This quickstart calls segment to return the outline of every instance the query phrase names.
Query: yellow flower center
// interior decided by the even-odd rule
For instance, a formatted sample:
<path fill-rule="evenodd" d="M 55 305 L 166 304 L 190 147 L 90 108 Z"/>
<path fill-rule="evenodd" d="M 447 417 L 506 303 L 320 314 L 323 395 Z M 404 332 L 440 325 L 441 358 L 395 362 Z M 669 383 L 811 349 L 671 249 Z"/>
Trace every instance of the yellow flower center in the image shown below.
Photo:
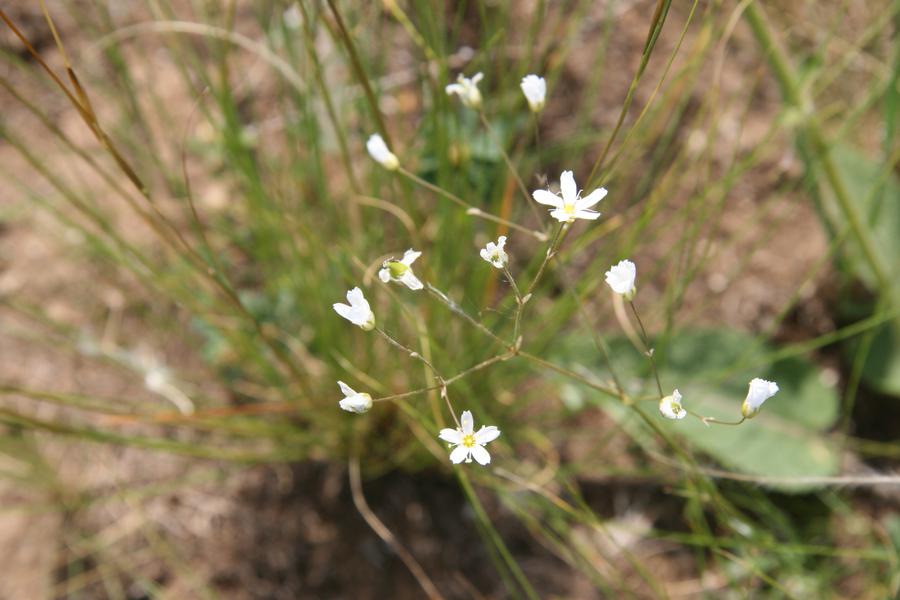
<path fill-rule="evenodd" d="M 468 434 L 464 436 L 462 443 L 465 447 L 470 448 L 474 447 L 477 443 L 473 434 Z"/>
<path fill-rule="evenodd" d="M 574 202 L 573 204 L 564 203 L 564 204 L 563 208 L 566 213 L 570 215 L 574 215 L 576 208 L 575 210 L 575 206 Z"/>

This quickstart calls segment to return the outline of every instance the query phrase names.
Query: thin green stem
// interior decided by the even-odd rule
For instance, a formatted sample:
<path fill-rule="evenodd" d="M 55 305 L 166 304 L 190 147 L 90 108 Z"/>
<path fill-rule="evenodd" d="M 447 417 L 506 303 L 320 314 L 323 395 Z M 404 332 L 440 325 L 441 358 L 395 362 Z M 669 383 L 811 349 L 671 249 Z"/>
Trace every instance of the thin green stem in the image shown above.
<path fill-rule="evenodd" d="M 640 331 L 642 343 L 644 344 L 645 355 L 648 357 L 658 390 L 660 399 L 662 399 L 665 395 L 662 388 L 657 368 L 654 357 L 654 351 L 650 346 L 648 337 L 644 326 L 633 301 L 629 299 L 629 304 L 638 323 Z"/>

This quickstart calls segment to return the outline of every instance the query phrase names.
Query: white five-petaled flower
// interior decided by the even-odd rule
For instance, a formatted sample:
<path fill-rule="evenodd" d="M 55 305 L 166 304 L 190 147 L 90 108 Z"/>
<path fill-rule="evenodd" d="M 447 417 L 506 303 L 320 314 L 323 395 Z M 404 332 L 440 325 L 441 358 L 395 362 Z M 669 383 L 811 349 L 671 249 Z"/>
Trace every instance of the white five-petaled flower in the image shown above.
<path fill-rule="evenodd" d="M 681 403 L 682 397 L 678 389 L 675 389 L 672 394 L 661 399 L 659 405 L 659 410 L 664 417 L 675 420 L 682 419 L 687 415 L 687 411 L 683 407 Z"/>
<path fill-rule="evenodd" d="M 472 78 L 465 77 L 461 74 L 458 75 L 456 83 L 451 83 L 446 86 L 445 90 L 448 95 L 458 95 L 462 103 L 469 108 L 476 109 L 480 108 L 482 100 L 481 94 L 477 86 L 478 82 L 483 78 L 483 74 L 480 72 L 475 74 Z"/>
<path fill-rule="evenodd" d="M 369 138 L 366 144 L 367 150 L 371 157 L 385 168 L 389 170 L 396 170 L 399 166 L 399 160 L 396 155 L 391 152 L 384 140 L 379 134 L 372 134 Z"/>
<path fill-rule="evenodd" d="M 529 74 L 522 79 L 520 86 L 532 112 L 537 113 L 541 111 L 545 106 L 546 92 L 546 82 L 544 78 L 533 74 Z"/>
<path fill-rule="evenodd" d="M 341 316 L 367 331 L 372 330 L 375 325 L 375 317 L 368 302 L 365 298 L 362 291 L 357 287 L 348 291 L 346 295 L 349 305 L 341 303 L 337 303 L 333 304 L 334 310 Z"/>
<path fill-rule="evenodd" d="M 611 267 L 605 274 L 606 282 L 614 292 L 624 296 L 626 300 L 632 300 L 636 292 L 635 282 L 636 276 L 636 265 L 629 260 L 623 260 Z"/>
<path fill-rule="evenodd" d="M 390 281 L 400 282 L 412 290 L 419 290 L 424 288 L 423 283 L 415 276 L 410 265 L 423 253 L 408 249 L 399 261 L 392 259 L 384 261 L 382 268 L 379 272 L 379 278 L 386 283 Z"/>
<path fill-rule="evenodd" d="M 595 220 L 600 217 L 600 213 L 588 209 L 595 205 L 607 195 L 607 190 L 601 187 L 595 190 L 585 197 L 581 198 L 574 179 L 573 171 L 564 171 L 561 175 L 560 182 L 561 196 L 546 190 L 535 190 L 532 195 L 536 201 L 542 204 L 555 207 L 550 213 L 552 217 L 561 222 L 572 222 L 576 219 L 582 219 Z"/>
<path fill-rule="evenodd" d="M 461 428 L 454 429 L 446 428 L 440 431 L 439 438 L 455 446 L 450 455 L 450 459 L 453 464 L 458 464 L 464 461 L 468 463 L 474 458 L 480 465 L 486 465 L 490 463 L 491 459 L 489 452 L 485 449 L 485 445 L 500 436 L 500 430 L 495 426 L 483 426 L 475 433 L 474 428 L 474 420 L 471 411 L 463 411 L 460 420 Z"/>
<path fill-rule="evenodd" d="M 509 263 L 509 257 L 504 248 L 507 238 L 506 236 L 499 236 L 496 244 L 493 242 L 488 242 L 485 248 L 480 250 L 480 256 L 486 261 L 490 263 L 495 267 L 502 270 Z"/>
<path fill-rule="evenodd" d="M 742 405 L 742 415 L 746 418 L 752 418 L 758 413 L 760 408 L 765 401 L 773 396 L 780 390 L 776 383 L 759 378 L 755 378 L 750 381 L 748 393 Z"/>
<path fill-rule="evenodd" d="M 341 381 L 337 381 L 338 384 L 345 397 L 339 402 L 340 408 L 346 411 L 359 414 L 367 412 L 371 409 L 373 402 L 371 396 L 367 393 L 363 393 L 357 392 Z"/>

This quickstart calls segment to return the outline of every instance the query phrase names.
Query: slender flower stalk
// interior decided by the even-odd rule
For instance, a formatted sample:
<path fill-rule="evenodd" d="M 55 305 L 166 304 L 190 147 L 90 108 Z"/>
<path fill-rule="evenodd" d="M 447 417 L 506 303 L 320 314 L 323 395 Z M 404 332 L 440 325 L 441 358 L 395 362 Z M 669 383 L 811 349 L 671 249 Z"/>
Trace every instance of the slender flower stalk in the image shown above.
<path fill-rule="evenodd" d="M 450 192 L 432 183 L 401 167 L 398 167 L 397 171 L 418 185 L 453 202 L 466 210 L 466 214 L 472 216 L 495 222 L 510 228 L 532 236 L 542 242 L 548 239 L 546 234 L 542 232 L 529 229 L 519 224 L 504 218 L 485 212 L 479 208 L 474 206 Z"/>
<path fill-rule="evenodd" d="M 633 301 L 629 301 L 633 313 L 638 323 L 642 343 L 644 344 L 645 355 L 648 357 L 657 387 L 660 399 L 664 397 L 660 380 L 654 357 L 654 350 L 650 346 L 648 337 L 642 321 L 640 317 Z"/>
<path fill-rule="evenodd" d="M 479 111 L 479 117 L 488 134 L 499 150 L 510 173 L 514 179 L 521 192 L 527 200 L 530 196 L 526 186 L 505 149 L 495 134 L 493 129 L 488 120 L 486 115 L 483 111 Z M 529 202 L 527 203 L 534 209 L 534 205 Z M 535 216 L 539 216 L 535 208 Z"/>

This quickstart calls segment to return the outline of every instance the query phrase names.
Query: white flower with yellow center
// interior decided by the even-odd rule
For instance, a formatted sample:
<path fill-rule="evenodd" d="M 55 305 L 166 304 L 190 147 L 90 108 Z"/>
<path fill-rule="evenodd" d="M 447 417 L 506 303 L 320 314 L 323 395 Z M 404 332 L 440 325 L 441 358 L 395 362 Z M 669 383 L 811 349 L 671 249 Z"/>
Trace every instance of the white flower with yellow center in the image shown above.
<path fill-rule="evenodd" d="M 636 276 L 636 265 L 629 260 L 622 260 L 618 264 L 611 267 L 605 274 L 606 282 L 614 292 L 624 296 L 626 300 L 632 300 L 636 292 L 635 282 Z"/>
<path fill-rule="evenodd" d="M 742 415 L 746 418 L 752 418 L 758 413 L 760 408 L 765 401 L 775 395 L 779 390 L 777 383 L 758 378 L 750 380 L 748 393 L 742 405 Z"/>
<path fill-rule="evenodd" d="M 672 394 L 661 399 L 659 405 L 659 410 L 664 417 L 675 420 L 682 419 L 687 415 L 687 411 L 683 407 L 681 402 L 682 396 L 676 388 Z"/>
<path fill-rule="evenodd" d="M 392 259 L 384 261 L 382 268 L 378 274 L 380 279 L 385 283 L 392 281 L 402 283 L 412 290 L 419 290 L 424 288 L 423 284 L 415 275 L 412 270 L 411 265 L 422 253 L 409 249 L 399 261 Z"/>
<path fill-rule="evenodd" d="M 507 238 L 506 236 L 500 236 L 496 244 L 493 242 L 488 242 L 485 248 L 480 250 L 480 256 L 486 261 L 490 263 L 495 267 L 502 270 L 509 263 L 509 257 L 504 248 Z"/>
<path fill-rule="evenodd" d="M 440 431 L 439 438 L 455 446 L 450 455 L 450 459 L 453 464 L 458 464 L 464 461 L 468 463 L 474 458 L 480 465 L 486 465 L 490 463 L 491 459 L 489 452 L 485 449 L 485 445 L 500 436 L 500 430 L 495 426 L 483 426 L 475 433 L 474 428 L 474 420 L 471 411 L 463 411 L 460 420 L 461 427 L 456 429 L 445 428 Z"/>
<path fill-rule="evenodd" d="M 371 157 L 385 168 L 389 170 L 395 170 L 400 166 L 399 159 L 389 149 L 383 138 L 378 134 L 373 134 L 368 140 L 366 144 L 367 150 Z"/>
<path fill-rule="evenodd" d="M 561 196 L 546 190 L 535 190 L 532 197 L 539 203 L 554 207 L 550 214 L 554 218 L 561 222 L 573 222 L 577 219 L 595 220 L 600 217 L 601 213 L 588 210 L 604 198 L 607 194 L 607 190 L 601 187 L 595 190 L 585 197 L 581 198 L 574 179 L 573 171 L 565 171 L 561 174 L 560 183 Z"/>
<path fill-rule="evenodd" d="M 375 325 L 375 317 L 368 302 L 365 298 L 362 292 L 357 286 L 346 293 L 349 304 L 337 303 L 333 304 L 334 310 L 341 316 L 367 331 L 372 330 Z"/>
<path fill-rule="evenodd" d="M 458 95 L 461 101 L 465 106 L 476 110 L 480 108 L 482 101 L 482 97 L 477 85 L 479 81 L 484 77 L 480 71 L 471 78 L 464 77 L 461 73 L 458 75 L 456 83 L 448 84 L 445 89 L 447 95 Z"/>
<path fill-rule="evenodd" d="M 520 86 L 532 112 L 537 113 L 541 111 L 545 106 L 546 92 L 546 82 L 544 78 L 533 74 L 529 74 L 522 79 Z"/>
<path fill-rule="evenodd" d="M 339 402 L 340 408 L 346 411 L 354 413 L 361 414 L 369 411 L 373 404 L 371 396 L 367 393 L 360 393 L 355 391 L 342 381 L 337 381 L 338 384 L 345 397 Z"/>

